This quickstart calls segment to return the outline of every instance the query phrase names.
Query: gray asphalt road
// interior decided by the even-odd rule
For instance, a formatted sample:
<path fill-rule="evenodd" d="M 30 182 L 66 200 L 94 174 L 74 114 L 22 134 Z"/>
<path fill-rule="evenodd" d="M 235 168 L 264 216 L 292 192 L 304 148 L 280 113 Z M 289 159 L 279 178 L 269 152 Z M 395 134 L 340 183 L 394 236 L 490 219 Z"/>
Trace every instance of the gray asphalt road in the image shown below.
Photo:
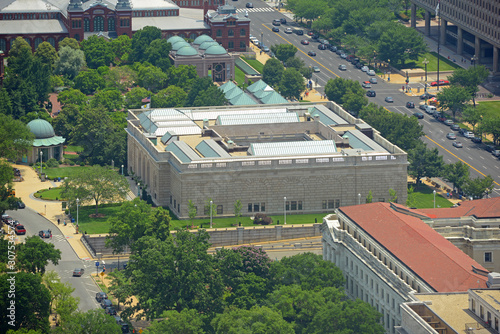
<path fill-rule="evenodd" d="M 337 77 L 342 77 L 362 82 L 370 78 L 367 74 L 359 70 L 333 52 L 326 50 L 318 50 L 318 43 L 306 35 L 300 36 L 293 34 L 284 34 L 285 27 L 294 27 L 295 23 L 287 16 L 271 8 L 266 4 L 260 1 L 252 1 L 254 8 L 250 9 L 245 8 L 246 1 L 230 1 L 241 12 L 248 10 L 249 17 L 252 21 L 251 28 L 251 34 L 268 45 L 289 43 L 296 46 L 299 50 L 297 54 L 308 66 L 316 66 L 320 67 L 320 73 L 313 73 L 313 81 L 319 85 L 314 88 L 323 93 L 324 87 L 328 80 Z M 426 135 L 423 139 L 427 144 L 429 148 L 437 147 L 446 163 L 454 163 L 458 161 L 462 161 L 470 166 L 470 173 L 472 177 L 483 177 L 487 175 L 492 176 L 495 182 L 495 188 L 491 196 L 500 196 L 500 161 L 484 149 L 484 145 L 474 143 L 470 140 L 463 137 L 459 138 L 464 147 L 460 149 L 452 146 L 452 141 L 446 139 L 446 133 L 450 131 L 449 127 L 436 121 L 426 113 L 424 119 L 419 121 L 424 127 Z M 371 88 L 377 92 L 377 96 L 368 100 L 386 108 L 390 111 L 410 116 L 419 109 L 406 109 L 406 102 L 413 101 L 417 105 L 422 101 L 417 97 L 410 97 L 401 92 L 401 84 L 391 84 L 378 77 L 378 83 Z M 287 18 L 288 24 L 279 26 L 280 32 L 272 32 L 272 19 Z M 417 82 L 411 85 L 414 92 L 418 87 L 423 93 L 423 86 Z M 388 96 L 393 97 L 394 103 L 387 103 L 383 100 Z M 347 71 L 338 70 L 339 64 L 346 64 Z M 303 39 L 309 39 L 310 45 L 304 45 L 299 42 Z M 313 57 L 307 55 L 308 51 L 315 51 L 317 55 Z"/>
<path fill-rule="evenodd" d="M 79 259 L 67 241 L 64 235 L 50 222 L 27 207 L 26 209 L 5 212 L 24 225 L 27 231 L 26 236 L 18 236 L 22 242 L 26 237 L 34 235 L 38 236 L 38 231 L 51 229 L 53 235 L 51 239 L 42 239 L 46 242 L 54 244 L 57 249 L 61 250 L 61 259 L 56 267 L 50 261 L 46 271 L 52 270 L 58 273 L 62 282 L 70 283 L 75 290 L 72 295 L 80 298 L 79 310 L 86 311 L 98 307 L 95 297 L 96 292 L 100 291 L 98 287 L 90 277 L 90 273 L 95 269 L 95 265 L 93 261 L 84 261 Z M 74 268 L 85 268 L 85 274 L 81 277 L 73 277 L 72 275 Z"/>

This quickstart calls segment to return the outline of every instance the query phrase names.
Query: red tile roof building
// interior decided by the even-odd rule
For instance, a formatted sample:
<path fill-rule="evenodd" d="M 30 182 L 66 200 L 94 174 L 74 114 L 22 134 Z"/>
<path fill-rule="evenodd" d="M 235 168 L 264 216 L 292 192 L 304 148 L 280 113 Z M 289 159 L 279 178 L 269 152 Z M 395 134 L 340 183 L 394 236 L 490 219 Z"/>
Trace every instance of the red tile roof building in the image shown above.
<path fill-rule="evenodd" d="M 352 298 L 359 298 L 369 303 L 382 313 L 386 330 L 390 333 L 394 333 L 394 326 L 400 325 L 400 312 L 399 305 L 410 300 L 412 294 L 422 292 L 451 292 L 466 291 L 471 288 L 486 288 L 487 274 L 485 269 L 421 220 L 429 218 L 420 210 L 410 210 L 398 204 L 378 202 L 364 205 L 342 207 L 337 210 L 337 219 L 332 215 L 325 217 L 323 227 L 323 251 L 324 259 L 334 262 L 344 273 L 346 280 L 346 293 Z"/>

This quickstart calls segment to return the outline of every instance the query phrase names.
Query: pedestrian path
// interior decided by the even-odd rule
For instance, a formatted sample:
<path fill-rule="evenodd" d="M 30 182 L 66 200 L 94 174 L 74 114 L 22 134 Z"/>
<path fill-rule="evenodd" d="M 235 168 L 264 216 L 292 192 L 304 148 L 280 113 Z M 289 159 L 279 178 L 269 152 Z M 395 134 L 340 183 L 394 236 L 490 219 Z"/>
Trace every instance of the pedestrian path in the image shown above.
<path fill-rule="evenodd" d="M 262 7 L 258 8 L 238 8 L 236 11 L 236 12 L 241 13 L 250 12 L 273 12 L 277 11 L 273 8 L 269 7 Z"/>

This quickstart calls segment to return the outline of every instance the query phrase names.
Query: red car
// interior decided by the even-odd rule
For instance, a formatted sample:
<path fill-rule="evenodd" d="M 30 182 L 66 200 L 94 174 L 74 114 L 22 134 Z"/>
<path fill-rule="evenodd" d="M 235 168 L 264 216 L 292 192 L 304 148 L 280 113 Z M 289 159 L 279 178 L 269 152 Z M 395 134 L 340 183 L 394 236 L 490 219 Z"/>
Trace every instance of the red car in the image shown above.
<path fill-rule="evenodd" d="M 309 45 L 309 41 L 307 40 L 301 40 L 301 44 L 305 45 Z"/>
<path fill-rule="evenodd" d="M 26 234 L 26 230 L 23 225 L 18 224 L 20 225 L 15 226 L 15 233 L 18 235 L 22 235 Z"/>
<path fill-rule="evenodd" d="M 439 85 L 439 86 L 448 85 L 451 83 L 447 80 L 439 80 Z M 436 81 L 435 81 L 431 83 L 431 86 L 437 86 L 438 84 L 438 82 Z"/>

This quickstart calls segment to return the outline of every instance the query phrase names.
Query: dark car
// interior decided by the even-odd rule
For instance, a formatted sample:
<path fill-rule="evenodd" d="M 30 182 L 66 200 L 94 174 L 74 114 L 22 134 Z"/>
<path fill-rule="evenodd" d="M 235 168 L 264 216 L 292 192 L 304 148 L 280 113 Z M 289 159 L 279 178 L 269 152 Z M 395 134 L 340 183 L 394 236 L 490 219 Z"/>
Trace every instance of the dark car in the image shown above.
<path fill-rule="evenodd" d="M 253 6 L 254 8 L 253 3 L 249 2 L 247 3 L 246 4 L 246 8 L 253 8 Z"/>
<path fill-rule="evenodd" d="M 21 171 L 17 168 L 13 168 L 14 176 L 18 176 L 17 177 L 21 176 Z"/>
<path fill-rule="evenodd" d="M 82 268 L 76 268 L 75 270 L 74 268 L 73 275 L 73 276 L 80 277 L 84 274 L 84 269 Z"/>
<path fill-rule="evenodd" d="M 392 97 L 389 96 L 385 98 L 385 102 L 389 103 L 393 103 L 394 101 Z"/>
<path fill-rule="evenodd" d="M 23 209 L 27 206 L 24 205 L 26 204 L 21 201 L 17 202 L 17 204 L 19 209 Z"/>
<path fill-rule="evenodd" d="M 42 238 L 50 238 L 51 236 L 52 235 L 50 230 L 43 230 L 39 231 L 39 236 Z"/>
<path fill-rule="evenodd" d="M 425 112 L 426 108 L 426 105 L 425 104 L 421 104 L 420 106 L 419 104 L 419 109 L 424 110 Z"/>
<path fill-rule="evenodd" d="M 343 52 L 344 54 L 344 51 L 342 49 L 338 48 L 335 52 L 336 54 L 340 56 Z"/>
<path fill-rule="evenodd" d="M 279 28 L 277 27 L 272 27 L 272 31 L 275 32 L 279 32 Z"/>
<path fill-rule="evenodd" d="M 107 299 L 108 299 L 108 297 L 106 293 L 104 292 L 98 292 L 97 294 L 96 292 L 96 297 L 95 297 L 98 303 L 99 301 L 99 304 L 102 300 Z"/>
<path fill-rule="evenodd" d="M 486 145 L 485 149 L 489 152 L 492 152 L 496 150 L 496 147 L 493 145 Z"/>
<path fill-rule="evenodd" d="M 406 107 L 409 108 L 415 108 L 415 106 L 414 102 L 410 101 L 409 100 L 406 104 Z"/>
<path fill-rule="evenodd" d="M 315 33 L 312 35 L 311 34 L 311 38 L 314 40 L 316 40 L 320 37 L 319 34 Z"/>
<path fill-rule="evenodd" d="M 103 299 L 100 303 L 101 307 L 104 309 L 108 308 L 106 307 L 111 307 L 113 306 L 111 301 L 108 299 Z"/>
<path fill-rule="evenodd" d="M 23 225 L 19 224 L 20 225 L 15 226 L 15 233 L 18 235 L 22 235 L 26 234 L 26 230 Z"/>
<path fill-rule="evenodd" d="M 329 48 L 330 51 L 335 52 L 337 51 L 337 47 L 333 45 L 330 45 Z"/>
<path fill-rule="evenodd" d="M 427 92 L 423 93 L 425 94 L 420 95 L 420 99 L 429 99 L 434 97 L 436 96 Z"/>
<path fill-rule="evenodd" d="M 281 24 L 287 24 L 287 20 L 285 18 L 281 18 L 280 20 Z"/>
<path fill-rule="evenodd" d="M 323 44 L 319 44 L 318 47 L 318 49 L 322 50 L 326 50 L 328 48 L 327 45 Z"/>
<path fill-rule="evenodd" d="M 482 138 L 480 137 L 474 137 L 470 140 L 472 140 L 472 142 L 477 143 L 482 143 Z"/>
<path fill-rule="evenodd" d="M 115 309 L 113 308 L 115 307 L 109 306 L 111 307 L 106 307 L 105 309 L 105 313 L 113 316 L 116 315 L 117 315 L 117 313 Z"/>
<path fill-rule="evenodd" d="M 355 65 L 355 67 L 359 69 L 360 69 L 365 66 L 364 63 L 360 62 L 356 62 L 355 64 L 353 60 L 353 65 L 354 63 Z"/>
<path fill-rule="evenodd" d="M 452 124 L 450 127 L 451 130 L 458 131 L 460 128 L 461 127 L 457 124 Z"/>
<path fill-rule="evenodd" d="M 275 19 L 274 21 L 273 19 L 272 25 L 276 26 L 280 26 L 281 25 L 281 21 L 279 19 Z"/>
<path fill-rule="evenodd" d="M 313 51 L 309 51 L 308 54 L 310 56 L 316 56 L 316 53 Z"/>
<path fill-rule="evenodd" d="M 370 97 L 374 97 L 376 96 L 376 92 L 372 90 L 368 90 L 366 93 L 367 96 Z"/>
<path fill-rule="evenodd" d="M 309 41 L 306 39 L 302 40 L 301 39 L 301 44 L 305 45 L 309 45 Z"/>
<path fill-rule="evenodd" d="M 419 119 L 423 119 L 424 118 L 424 114 L 420 112 L 414 112 L 413 115 L 414 116 Z"/>

